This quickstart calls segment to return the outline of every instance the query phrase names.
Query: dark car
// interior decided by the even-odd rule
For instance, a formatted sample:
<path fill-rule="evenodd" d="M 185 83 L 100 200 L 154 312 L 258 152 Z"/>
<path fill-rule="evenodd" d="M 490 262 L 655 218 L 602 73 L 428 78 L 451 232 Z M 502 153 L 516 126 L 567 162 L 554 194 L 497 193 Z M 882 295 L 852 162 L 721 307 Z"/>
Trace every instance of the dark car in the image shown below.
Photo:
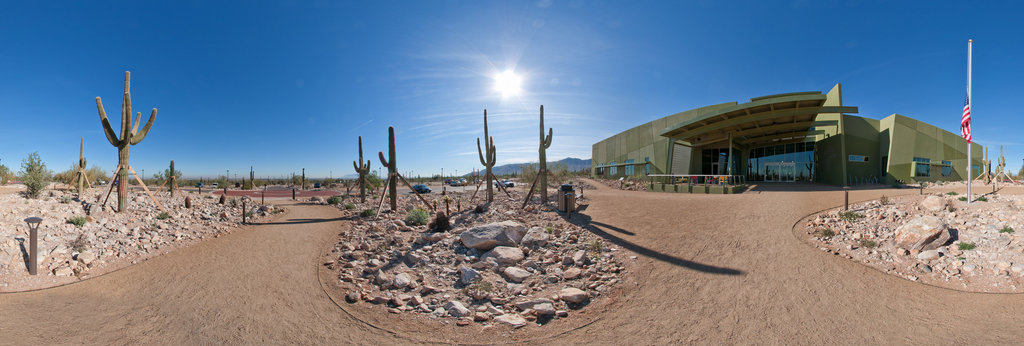
<path fill-rule="evenodd" d="M 317 189 L 321 188 L 321 183 L 315 183 L 314 186 L 315 189 Z"/>
<path fill-rule="evenodd" d="M 430 193 L 431 189 L 427 186 L 423 184 L 417 184 L 412 187 L 416 192 L 421 193 Z"/>
<path fill-rule="evenodd" d="M 201 182 L 200 182 L 196 184 L 196 187 L 200 188 L 205 186 L 205 184 Z"/>
<path fill-rule="evenodd" d="M 506 187 L 504 188 L 515 187 L 514 182 L 507 180 L 503 180 L 505 181 L 495 181 L 494 183 L 495 187 Z"/>

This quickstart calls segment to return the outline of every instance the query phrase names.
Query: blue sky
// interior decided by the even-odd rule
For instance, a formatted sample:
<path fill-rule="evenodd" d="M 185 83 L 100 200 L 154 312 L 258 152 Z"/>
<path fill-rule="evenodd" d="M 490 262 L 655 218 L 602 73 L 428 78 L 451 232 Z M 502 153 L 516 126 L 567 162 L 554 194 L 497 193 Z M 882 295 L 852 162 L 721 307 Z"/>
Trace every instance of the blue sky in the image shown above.
<path fill-rule="evenodd" d="M 133 109 L 146 115 L 153 106 L 160 110 L 150 136 L 132 149 L 131 166 L 150 175 L 173 159 L 186 176 L 245 173 L 253 165 L 258 176 L 285 175 L 306 168 L 307 176 L 351 175 L 358 135 L 364 138 L 364 152 L 378 169 L 377 151 L 386 150 L 387 126 L 396 126 L 399 170 L 417 175 L 479 169 L 475 140 L 483 135 L 482 112 L 487 108 L 499 164 L 537 160 L 538 106 L 545 105 L 546 125 L 555 129 L 548 158 L 591 157 L 591 144 L 644 122 L 696 107 L 793 91 L 825 91 L 842 82 L 845 104 L 859 106 L 860 115 L 878 119 L 896 112 L 957 132 L 965 91 L 967 38 L 974 38 L 974 139 L 986 146 L 1005 144 L 1008 167 L 1016 172 L 1024 156 L 1023 121 L 1014 105 L 1022 93 L 1024 29 L 1017 20 L 1023 6 L 1013 3 L 974 6 L 960 1 L 920 7 L 917 2 L 729 2 L 544 0 L 540 1 L 208 2 L 11 2 L 0 13 L 0 163 L 17 170 L 25 155 L 37 150 L 52 170 L 64 170 L 77 160 L 79 137 L 85 137 L 88 161 L 110 171 L 116 166 L 116 151 L 104 138 L 93 99 L 100 95 L 117 128 L 123 71 L 132 70 Z M 494 74 L 511 69 L 524 80 L 519 95 L 507 98 L 494 90 Z"/>

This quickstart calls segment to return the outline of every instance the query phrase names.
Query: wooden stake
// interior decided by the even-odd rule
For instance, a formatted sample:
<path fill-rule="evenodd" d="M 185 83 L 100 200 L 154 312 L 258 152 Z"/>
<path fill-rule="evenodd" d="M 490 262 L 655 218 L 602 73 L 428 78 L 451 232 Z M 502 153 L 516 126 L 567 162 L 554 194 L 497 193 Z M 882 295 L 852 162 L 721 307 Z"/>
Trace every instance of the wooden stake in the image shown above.
<path fill-rule="evenodd" d="M 390 182 L 393 178 L 391 174 L 389 174 L 388 178 L 385 182 L 381 196 L 379 204 L 377 211 L 375 215 L 375 220 L 379 219 L 379 217 L 387 191 Z"/>
<path fill-rule="evenodd" d="M 436 211 L 436 209 L 421 195 L 414 189 L 411 185 L 400 173 L 396 172 L 395 175 L 396 175 L 400 178 L 402 182 L 414 192 L 416 196 L 420 198 L 423 203 L 428 205 L 428 207 L 430 207 L 432 211 Z"/>
<path fill-rule="evenodd" d="M 532 196 L 532 194 L 537 183 L 541 174 L 545 174 L 543 169 L 541 169 L 535 178 L 521 207 L 521 209 L 525 208 L 529 201 Z M 542 205 L 547 201 L 542 201 L 541 203 Z M 541 188 L 545 188 L 547 187 L 543 187 Z"/>
<path fill-rule="evenodd" d="M 101 205 L 101 206 L 105 206 L 105 205 L 109 199 L 111 193 L 114 186 L 114 182 L 117 182 L 120 184 L 124 182 L 118 182 L 117 178 L 118 174 L 121 169 L 121 165 L 118 165 L 117 169 L 115 169 L 112 180 L 108 188 L 108 193 L 107 191 L 106 197 Z"/>
<path fill-rule="evenodd" d="M 143 188 L 144 190 L 151 199 L 152 200 L 156 203 L 158 207 L 161 211 L 166 213 L 166 211 L 162 206 L 155 198 L 154 196 L 138 175 L 129 165 L 128 169 L 133 175 Z"/>

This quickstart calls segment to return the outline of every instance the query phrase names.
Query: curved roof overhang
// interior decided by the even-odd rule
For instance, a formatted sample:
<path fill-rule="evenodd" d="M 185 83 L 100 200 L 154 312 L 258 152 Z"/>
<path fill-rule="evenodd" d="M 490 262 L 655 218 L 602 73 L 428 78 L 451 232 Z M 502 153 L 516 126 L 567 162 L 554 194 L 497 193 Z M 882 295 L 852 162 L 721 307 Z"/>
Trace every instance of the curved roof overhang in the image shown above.
<path fill-rule="evenodd" d="M 739 104 L 721 109 L 716 112 L 667 127 L 659 135 L 688 142 L 695 146 L 703 146 L 727 141 L 731 138 L 735 143 L 743 145 L 764 145 L 774 143 L 806 140 L 808 136 L 824 134 L 824 132 L 813 128 L 817 127 L 831 125 L 815 121 L 818 115 L 824 113 L 858 113 L 857 107 L 825 106 L 827 96 L 819 92 L 800 92 L 752 98 L 750 103 Z"/>

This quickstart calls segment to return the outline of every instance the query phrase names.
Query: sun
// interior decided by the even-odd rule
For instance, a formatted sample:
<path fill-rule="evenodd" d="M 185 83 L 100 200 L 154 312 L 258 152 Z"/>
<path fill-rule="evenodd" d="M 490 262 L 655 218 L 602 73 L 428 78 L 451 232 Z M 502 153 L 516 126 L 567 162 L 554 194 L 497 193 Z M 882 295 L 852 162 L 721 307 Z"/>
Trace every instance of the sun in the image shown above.
<path fill-rule="evenodd" d="M 521 86 L 522 78 L 510 70 L 507 70 L 498 74 L 494 77 L 495 81 L 495 90 L 502 94 L 503 97 L 517 96 L 521 90 Z"/>

